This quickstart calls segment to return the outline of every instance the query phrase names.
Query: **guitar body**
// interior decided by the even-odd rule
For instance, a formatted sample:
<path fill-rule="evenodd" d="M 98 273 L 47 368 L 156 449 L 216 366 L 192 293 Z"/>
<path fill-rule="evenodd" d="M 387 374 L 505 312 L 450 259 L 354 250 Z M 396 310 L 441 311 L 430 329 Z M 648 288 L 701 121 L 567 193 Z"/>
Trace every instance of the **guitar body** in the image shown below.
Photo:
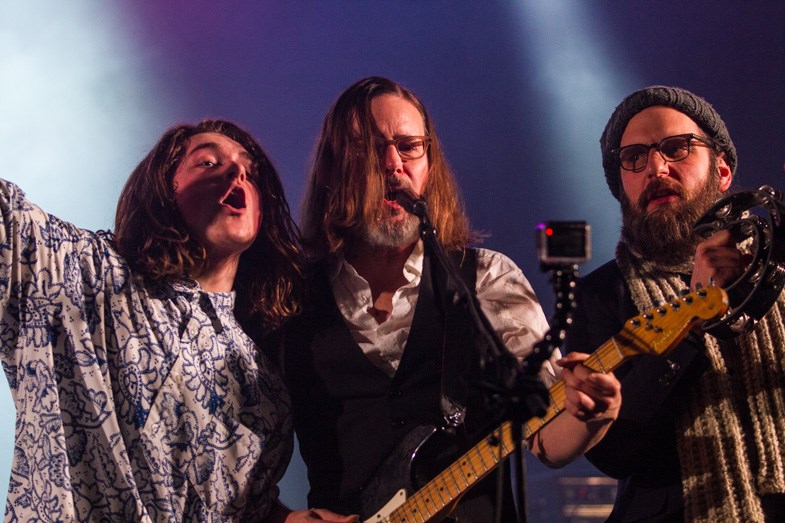
<path fill-rule="evenodd" d="M 367 522 L 382 521 L 433 476 L 428 471 L 438 466 L 436 462 L 439 453 L 443 452 L 445 446 L 454 446 L 454 441 L 441 429 L 432 425 L 420 425 L 406 435 L 382 464 L 371 482 L 364 487 L 360 497 L 362 520 Z"/>
<path fill-rule="evenodd" d="M 361 494 L 361 518 L 366 523 L 386 521 L 391 512 L 401 505 L 442 469 L 444 463 L 453 459 L 457 453 L 457 438 L 448 432 L 432 425 L 421 425 L 409 432 L 382 464 L 371 482 L 366 485 Z M 431 517 L 430 521 L 437 521 L 447 516 L 457 500 L 446 507 L 441 518 Z"/>

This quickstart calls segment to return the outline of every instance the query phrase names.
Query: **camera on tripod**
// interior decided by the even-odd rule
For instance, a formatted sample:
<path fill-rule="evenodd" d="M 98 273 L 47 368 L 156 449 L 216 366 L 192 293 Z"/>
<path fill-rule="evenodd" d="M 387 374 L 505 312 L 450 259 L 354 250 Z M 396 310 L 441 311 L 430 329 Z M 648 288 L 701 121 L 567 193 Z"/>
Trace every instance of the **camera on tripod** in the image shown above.
<path fill-rule="evenodd" d="M 591 258 L 591 228 L 585 221 L 546 221 L 538 224 L 536 233 L 538 256 L 541 265 L 549 267 L 554 266 L 567 266 L 584 263 Z"/>

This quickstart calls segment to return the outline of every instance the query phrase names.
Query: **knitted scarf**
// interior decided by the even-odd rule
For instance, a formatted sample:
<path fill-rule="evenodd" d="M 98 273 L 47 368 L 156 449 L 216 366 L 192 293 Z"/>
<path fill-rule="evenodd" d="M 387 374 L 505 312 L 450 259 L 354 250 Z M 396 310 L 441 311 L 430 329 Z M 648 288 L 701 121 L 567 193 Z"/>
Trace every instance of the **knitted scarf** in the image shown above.
<path fill-rule="evenodd" d="M 785 299 L 782 293 L 769 312 L 758 323 L 752 332 L 721 344 L 712 336 L 704 333 L 704 344 L 710 365 L 690 390 L 677 416 L 676 427 L 685 509 L 685 521 L 729 521 L 764 522 L 760 495 L 785 492 Z M 634 302 L 641 312 L 675 297 L 687 286 L 680 275 L 691 273 L 692 260 L 680 266 L 658 267 L 642 259 L 622 241 L 617 248 L 616 259 L 629 288 Z"/>

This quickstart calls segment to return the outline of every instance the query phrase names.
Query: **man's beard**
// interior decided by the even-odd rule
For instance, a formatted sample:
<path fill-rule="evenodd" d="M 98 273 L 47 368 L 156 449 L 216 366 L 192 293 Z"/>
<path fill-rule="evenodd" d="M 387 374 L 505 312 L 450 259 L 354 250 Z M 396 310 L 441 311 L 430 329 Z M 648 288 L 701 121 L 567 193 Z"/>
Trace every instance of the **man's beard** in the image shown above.
<path fill-rule="evenodd" d="M 419 220 L 414 216 L 406 213 L 403 220 L 397 221 L 390 220 L 392 210 L 386 209 L 378 220 L 370 223 L 365 223 L 361 229 L 360 233 L 360 237 L 368 246 L 379 248 L 399 248 L 407 246 L 413 243 L 418 239 L 419 231 Z"/>
<path fill-rule="evenodd" d="M 712 160 L 705 184 L 689 200 L 683 187 L 669 178 L 656 179 L 641 195 L 637 205 L 631 204 L 622 191 L 621 204 L 623 221 L 621 234 L 623 240 L 646 260 L 650 261 L 661 267 L 670 267 L 682 265 L 693 258 L 698 244 L 704 238 L 693 233 L 692 226 L 723 194 L 719 188 L 719 174 L 717 169 L 716 158 Z M 647 204 L 653 194 L 662 189 L 669 189 L 677 194 L 682 200 L 674 205 L 664 205 L 656 207 L 649 213 L 646 209 Z"/>

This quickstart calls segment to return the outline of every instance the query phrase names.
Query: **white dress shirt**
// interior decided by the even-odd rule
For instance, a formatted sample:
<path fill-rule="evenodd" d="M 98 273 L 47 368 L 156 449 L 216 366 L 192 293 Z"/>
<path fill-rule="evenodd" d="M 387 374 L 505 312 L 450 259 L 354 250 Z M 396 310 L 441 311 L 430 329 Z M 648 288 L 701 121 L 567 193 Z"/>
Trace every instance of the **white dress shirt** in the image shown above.
<path fill-rule="evenodd" d="M 369 311 L 373 304 L 370 285 L 345 258 L 339 258 L 331 269 L 330 282 L 335 299 L 353 337 L 370 361 L 390 376 L 395 374 L 406 345 L 418 299 L 424 259 L 424 243 L 419 241 L 404 265 L 403 275 L 407 282 L 395 292 L 392 298 L 392 314 L 380 324 Z M 482 310 L 508 349 L 520 360 L 532 351 L 533 344 L 543 338 L 549 326 L 530 283 L 513 261 L 503 254 L 486 249 L 478 249 L 477 261 L 476 294 Z M 543 366 L 540 378 L 549 385 L 555 380 L 557 367 L 553 362 L 562 356 L 557 349 Z"/>

